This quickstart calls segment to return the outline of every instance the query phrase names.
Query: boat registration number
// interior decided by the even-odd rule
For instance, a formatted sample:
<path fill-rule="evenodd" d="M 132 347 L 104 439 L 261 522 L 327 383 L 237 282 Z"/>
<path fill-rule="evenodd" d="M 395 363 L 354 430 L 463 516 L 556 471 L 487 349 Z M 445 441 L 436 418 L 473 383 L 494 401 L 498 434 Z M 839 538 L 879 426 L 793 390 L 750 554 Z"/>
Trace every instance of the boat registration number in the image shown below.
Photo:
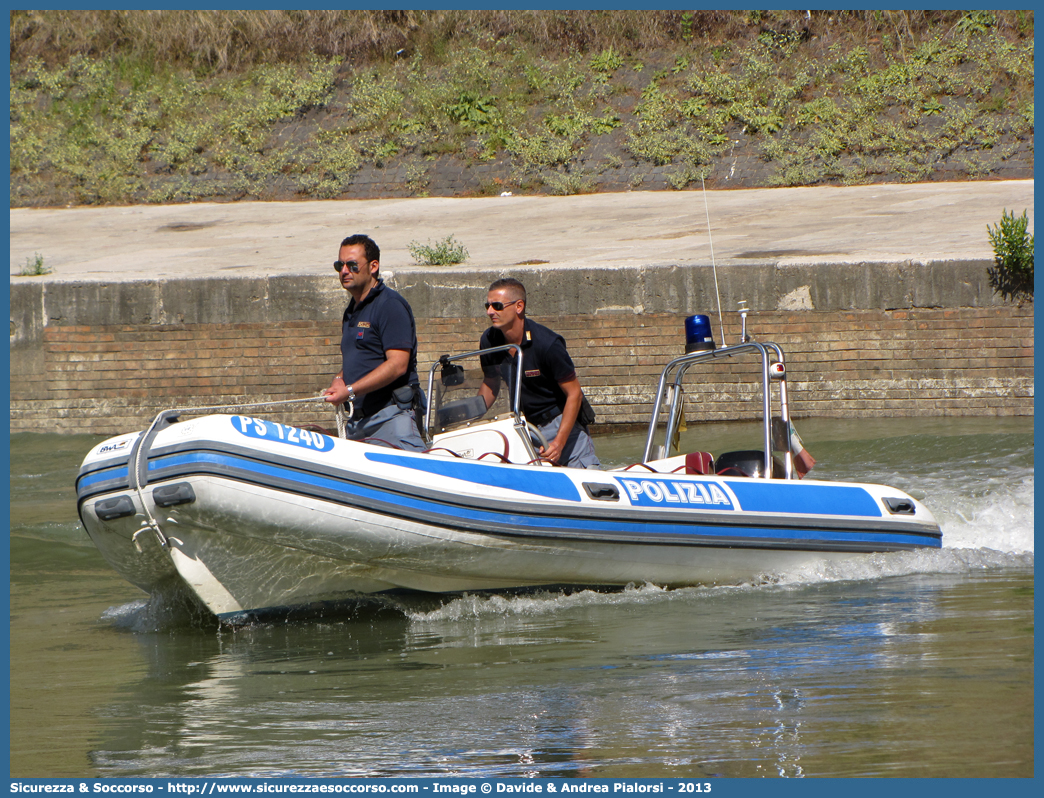
<path fill-rule="evenodd" d="M 242 416 L 233 416 L 231 420 L 233 426 L 238 432 L 252 438 L 289 444 L 317 451 L 330 451 L 334 445 L 333 440 L 327 436 L 320 433 L 286 425 L 276 422 Z"/>

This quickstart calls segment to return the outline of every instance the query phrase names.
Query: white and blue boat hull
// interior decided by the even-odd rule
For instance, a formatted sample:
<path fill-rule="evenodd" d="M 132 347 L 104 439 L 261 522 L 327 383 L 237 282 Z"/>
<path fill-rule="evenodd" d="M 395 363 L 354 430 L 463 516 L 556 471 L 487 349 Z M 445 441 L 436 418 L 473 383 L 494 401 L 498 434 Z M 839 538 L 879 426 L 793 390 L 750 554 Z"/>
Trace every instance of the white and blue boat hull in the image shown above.
<path fill-rule="evenodd" d="M 813 560 L 846 558 L 856 554 L 941 546 L 941 532 L 930 512 L 908 495 L 886 486 L 826 482 L 755 479 L 654 472 L 655 462 L 634 470 L 598 471 L 494 463 L 427 453 L 411 453 L 352 442 L 243 416 L 212 415 L 166 426 L 148 442 L 147 456 L 135 459 L 140 433 L 100 443 L 85 459 L 76 484 L 80 517 L 99 550 L 125 579 L 150 592 L 186 588 L 219 617 L 347 599 L 357 595 L 405 589 L 440 593 L 560 585 L 615 586 L 647 582 L 663 586 L 743 583 Z"/>

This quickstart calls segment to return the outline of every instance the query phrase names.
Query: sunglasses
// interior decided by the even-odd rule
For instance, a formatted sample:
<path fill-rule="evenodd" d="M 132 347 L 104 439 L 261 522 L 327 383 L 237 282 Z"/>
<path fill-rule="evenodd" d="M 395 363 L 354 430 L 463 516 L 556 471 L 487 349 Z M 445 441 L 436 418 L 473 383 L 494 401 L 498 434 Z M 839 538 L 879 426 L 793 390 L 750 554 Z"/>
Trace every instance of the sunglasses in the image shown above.
<path fill-rule="evenodd" d="M 513 305 L 522 300 L 516 300 L 505 303 L 499 302 L 485 302 L 484 306 L 487 311 L 491 307 L 496 311 L 501 311 L 507 306 Z"/>
<path fill-rule="evenodd" d="M 359 273 L 361 266 L 355 261 L 342 261 L 338 260 L 333 263 L 334 270 L 340 273 L 346 266 L 350 272 L 354 274 Z"/>

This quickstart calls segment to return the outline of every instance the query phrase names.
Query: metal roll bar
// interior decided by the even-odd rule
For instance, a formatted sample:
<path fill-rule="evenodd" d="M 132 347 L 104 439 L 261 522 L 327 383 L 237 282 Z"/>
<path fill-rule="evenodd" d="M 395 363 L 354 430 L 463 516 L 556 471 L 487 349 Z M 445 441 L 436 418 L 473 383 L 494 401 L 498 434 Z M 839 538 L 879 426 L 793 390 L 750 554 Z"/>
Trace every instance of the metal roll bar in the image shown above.
<path fill-rule="evenodd" d="M 516 426 L 524 426 L 526 422 L 522 419 L 520 402 L 522 370 L 522 351 L 520 346 L 515 344 L 506 344 L 500 346 L 477 350 L 457 355 L 443 355 L 433 364 L 429 373 L 428 388 L 428 405 L 425 416 L 425 436 L 429 445 L 432 439 L 434 403 L 433 395 L 436 368 L 444 367 L 458 360 L 510 350 L 515 350 L 517 354 L 517 364 L 515 376 L 515 387 L 513 399 L 511 403 L 511 411 L 514 416 Z"/>
<path fill-rule="evenodd" d="M 681 410 L 682 381 L 689 368 L 701 362 L 753 352 L 760 356 L 762 368 L 762 409 L 764 433 L 764 479 L 772 478 L 772 458 L 770 351 L 775 355 L 775 361 L 783 365 L 783 372 L 778 378 L 780 385 L 780 416 L 784 429 L 788 431 L 785 455 L 785 479 L 793 479 L 793 454 L 790 450 L 789 417 L 784 356 L 780 347 L 772 343 L 746 342 L 731 346 L 688 354 L 670 361 L 663 369 L 656 391 L 642 462 L 650 462 L 653 452 L 661 404 L 669 404 L 670 410 L 665 431 L 663 450 L 664 457 L 670 456 L 671 442 L 680 420 Z M 667 381 L 672 371 L 676 372 L 670 386 Z"/>

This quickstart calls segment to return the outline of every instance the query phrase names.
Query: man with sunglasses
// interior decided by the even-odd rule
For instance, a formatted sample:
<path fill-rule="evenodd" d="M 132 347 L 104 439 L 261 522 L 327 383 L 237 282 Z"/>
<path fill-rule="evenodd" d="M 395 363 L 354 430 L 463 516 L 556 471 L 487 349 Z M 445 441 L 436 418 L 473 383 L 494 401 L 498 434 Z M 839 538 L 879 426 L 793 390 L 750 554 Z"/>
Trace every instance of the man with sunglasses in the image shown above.
<path fill-rule="evenodd" d="M 557 465 L 587 468 L 601 468 L 587 428 L 594 414 L 582 391 L 563 338 L 548 328 L 526 318 L 526 293 L 523 283 L 513 278 L 502 278 L 490 284 L 485 305 L 487 315 L 492 325 L 481 337 L 480 348 L 484 349 L 509 344 L 518 344 L 522 351 L 521 409 L 528 421 L 538 427 L 547 439 L 549 445 L 539 451 L 541 457 Z M 510 351 L 481 356 L 484 379 L 479 391 L 489 408 L 496 399 L 502 379 L 514 391 L 516 359 Z"/>
<path fill-rule="evenodd" d="M 342 287 L 352 296 L 342 318 L 342 370 L 324 392 L 325 400 L 332 404 L 350 403 L 353 412 L 346 425 L 346 438 L 354 440 L 370 439 L 372 443 L 419 451 L 426 449 L 416 424 L 423 401 L 417 369 L 417 347 L 416 324 L 411 307 L 401 295 L 385 285 L 379 274 L 380 250 L 374 241 L 365 235 L 351 235 L 341 242 L 338 260 L 333 263 Z"/>

